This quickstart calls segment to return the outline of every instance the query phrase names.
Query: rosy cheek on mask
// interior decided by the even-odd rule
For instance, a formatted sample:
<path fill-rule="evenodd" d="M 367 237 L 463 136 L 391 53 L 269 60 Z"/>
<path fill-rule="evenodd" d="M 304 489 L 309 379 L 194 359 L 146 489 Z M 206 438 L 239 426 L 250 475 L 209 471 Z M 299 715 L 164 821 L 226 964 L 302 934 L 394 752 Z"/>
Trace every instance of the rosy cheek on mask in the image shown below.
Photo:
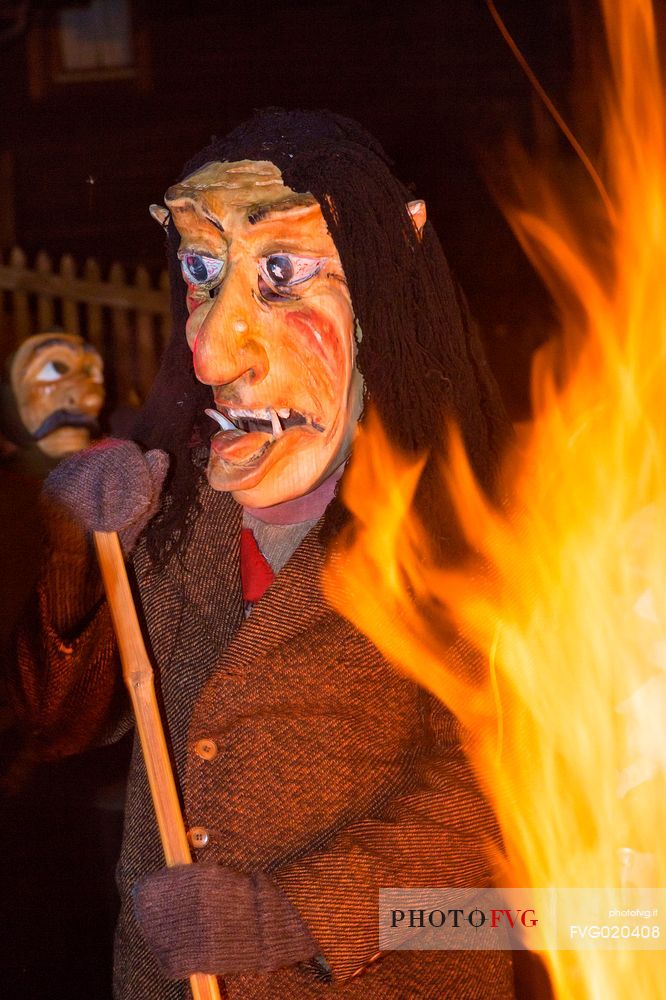
<path fill-rule="evenodd" d="M 288 327 L 293 330 L 296 338 L 303 342 L 304 348 L 307 352 L 313 352 L 323 364 L 331 380 L 339 378 L 345 369 L 345 358 L 339 331 L 335 324 L 327 316 L 310 307 L 291 312 L 285 317 Z"/>

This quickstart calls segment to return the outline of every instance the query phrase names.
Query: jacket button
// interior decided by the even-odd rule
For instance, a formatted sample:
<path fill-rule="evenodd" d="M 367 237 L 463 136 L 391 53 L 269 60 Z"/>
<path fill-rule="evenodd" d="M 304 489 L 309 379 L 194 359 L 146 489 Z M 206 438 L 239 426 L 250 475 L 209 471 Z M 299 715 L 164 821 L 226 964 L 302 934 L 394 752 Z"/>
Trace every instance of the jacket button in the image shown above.
<path fill-rule="evenodd" d="M 212 760 L 217 756 L 218 750 L 216 743 L 213 740 L 206 738 L 197 741 L 194 747 L 196 754 L 205 760 Z"/>
<path fill-rule="evenodd" d="M 187 835 L 190 844 L 193 848 L 198 849 L 205 847 L 207 845 L 209 838 L 209 833 L 204 827 L 193 827 L 188 830 Z"/>

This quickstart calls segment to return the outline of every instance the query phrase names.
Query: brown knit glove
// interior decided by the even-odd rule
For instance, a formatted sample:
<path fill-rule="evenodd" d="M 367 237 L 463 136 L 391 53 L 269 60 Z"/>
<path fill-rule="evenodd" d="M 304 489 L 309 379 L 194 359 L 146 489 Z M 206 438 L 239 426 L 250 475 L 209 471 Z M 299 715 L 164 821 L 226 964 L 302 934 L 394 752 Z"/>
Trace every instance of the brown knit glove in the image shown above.
<path fill-rule="evenodd" d="M 117 531 L 126 556 L 130 554 L 140 533 L 158 509 L 162 487 L 168 468 L 169 456 L 161 450 L 153 450 L 144 454 L 135 442 L 109 438 L 71 456 L 56 467 L 46 480 L 43 490 L 43 499 L 51 517 L 62 517 L 73 522 L 85 533 L 96 531 Z"/>
<path fill-rule="evenodd" d="M 278 886 L 265 873 L 242 874 L 216 865 L 192 864 L 163 869 L 144 878 L 134 887 L 134 906 L 136 918 L 148 943 L 165 975 L 172 979 L 182 979 L 196 972 L 225 975 L 247 972 L 267 972 L 314 957 L 319 949 L 299 914 Z"/>
<path fill-rule="evenodd" d="M 117 531 L 125 556 L 129 556 L 140 534 L 159 508 L 161 490 L 168 467 L 168 454 L 155 449 L 144 454 L 135 442 L 109 438 L 62 461 L 51 473 L 44 484 L 41 500 L 43 519 L 49 543 L 49 556 L 43 585 L 51 622 L 60 635 L 76 635 L 101 598 L 103 591 L 91 542 L 92 531 Z"/>

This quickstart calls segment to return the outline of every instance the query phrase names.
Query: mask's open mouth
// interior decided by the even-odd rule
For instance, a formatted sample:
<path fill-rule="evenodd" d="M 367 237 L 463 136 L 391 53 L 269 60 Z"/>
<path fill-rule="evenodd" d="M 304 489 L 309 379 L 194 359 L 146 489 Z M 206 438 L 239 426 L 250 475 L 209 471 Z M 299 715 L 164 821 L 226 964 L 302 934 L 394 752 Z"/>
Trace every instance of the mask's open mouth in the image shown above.
<path fill-rule="evenodd" d="M 277 461 L 289 454 L 293 454 L 324 433 L 324 427 L 311 415 L 289 408 L 243 408 L 220 406 L 220 410 L 211 408 L 205 411 L 219 426 L 219 431 L 211 437 L 207 476 L 210 484 L 214 489 L 223 490 L 245 489 L 253 487 Z"/>
<path fill-rule="evenodd" d="M 239 431 L 244 434 L 256 432 L 267 434 L 276 439 L 289 430 L 296 427 L 307 426 L 322 433 L 325 428 L 318 424 L 313 416 L 290 408 L 267 408 L 249 409 L 225 407 L 220 411 L 212 409 L 206 409 L 207 415 L 217 422 L 223 431 Z"/>
<path fill-rule="evenodd" d="M 205 411 L 219 426 L 220 430 L 211 437 L 208 470 L 209 483 L 216 489 L 239 489 L 254 485 L 280 457 L 295 452 L 324 433 L 324 427 L 312 416 L 290 408 L 255 408 L 251 409 L 221 406 L 219 410 L 210 408 Z"/>

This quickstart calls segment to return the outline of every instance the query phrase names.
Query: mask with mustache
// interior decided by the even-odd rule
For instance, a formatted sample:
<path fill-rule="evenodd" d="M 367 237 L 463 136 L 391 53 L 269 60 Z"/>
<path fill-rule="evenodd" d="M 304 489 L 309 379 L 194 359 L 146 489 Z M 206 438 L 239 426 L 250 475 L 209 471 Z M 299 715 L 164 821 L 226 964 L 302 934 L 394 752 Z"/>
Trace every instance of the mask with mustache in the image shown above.
<path fill-rule="evenodd" d="M 14 357 L 10 371 L 11 385 L 20 417 L 26 429 L 41 450 L 51 458 L 59 458 L 86 447 L 92 436 L 98 432 L 97 418 L 104 401 L 103 372 L 102 360 L 96 349 L 78 336 L 64 333 L 37 334 L 23 342 Z"/>

